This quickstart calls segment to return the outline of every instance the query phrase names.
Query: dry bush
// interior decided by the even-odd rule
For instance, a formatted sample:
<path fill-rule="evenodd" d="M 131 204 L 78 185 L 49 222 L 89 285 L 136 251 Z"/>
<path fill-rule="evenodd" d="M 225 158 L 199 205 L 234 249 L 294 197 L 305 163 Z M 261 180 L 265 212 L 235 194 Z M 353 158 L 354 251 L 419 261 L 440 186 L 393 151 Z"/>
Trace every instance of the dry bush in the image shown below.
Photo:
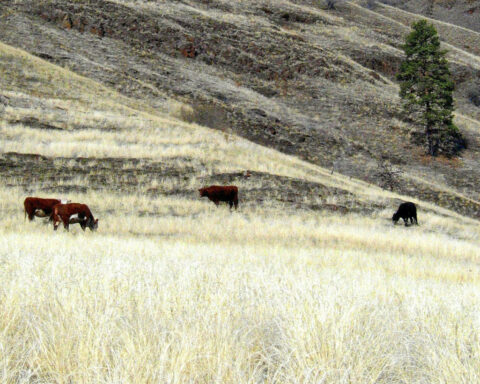
<path fill-rule="evenodd" d="M 480 107 L 480 85 L 473 85 L 467 92 L 467 96 L 468 98 L 475 106 Z"/>
<path fill-rule="evenodd" d="M 214 103 L 206 103 L 198 102 L 191 106 L 184 106 L 180 107 L 177 113 L 179 118 L 184 121 L 190 123 L 192 123 L 224 131 L 229 129 L 228 121 L 228 115 L 224 109 Z"/>
<path fill-rule="evenodd" d="M 401 176 L 403 171 L 392 165 L 386 158 L 382 157 L 377 162 L 377 170 L 375 174 L 376 179 L 378 180 L 378 184 L 383 188 L 388 189 L 391 191 L 398 190 L 400 186 L 401 180 Z"/>
<path fill-rule="evenodd" d="M 375 0 L 363 0 L 361 4 L 365 7 L 369 9 L 374 9 L 377 5 L 377 1 Z"/>
<path fill-rule="evenodd" d="M 337 6 L 345 0 L 325 0 L 326 5 L 327 9 L 333 10 L 336 9 L 336 5 Z"/>

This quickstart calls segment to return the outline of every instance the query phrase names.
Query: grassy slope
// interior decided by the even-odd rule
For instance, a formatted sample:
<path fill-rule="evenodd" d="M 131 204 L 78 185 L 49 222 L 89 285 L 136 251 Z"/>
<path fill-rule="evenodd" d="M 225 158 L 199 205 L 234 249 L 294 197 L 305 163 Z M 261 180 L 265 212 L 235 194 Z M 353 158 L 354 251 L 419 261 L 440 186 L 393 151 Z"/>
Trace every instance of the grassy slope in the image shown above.
<path fill-rule="evenodd" d="M 340 189 L 356 196 L 358 200 L 392 199 L 402 197 L 368 184 L 330 171 L 228 134 L 223 134 L 211 129 L 182 122 L 168 115 L 155 113 L 149 106 L 123 96 L 103 86 L 16 49 L 2 44 L 0 67 L 3 93 L 8 97 L 8 103 L 12 105 L 5 108 L 2 121 L 3 139 L 2 146 L 3 152 L 17 152 L 45 156 L 65 162 L 76 157 L 95 158 L 100 162 L 105 158 L 141 159 L 159 161 L 177 161 L 176 166 L 189 165 L 201 175 L 248 170 L 301 179 Z M 49 124 L 56 129 L 39 129 L 40 124 Z"/>
<path fill-rule="evenodd" d="M 478 58 L 474 49 L 478 36 L 474 32 L 453 26 L 440 29 L 448 42 L 457 83 L 458 123 L 467 136 L 470 146 L 459 162 L 424 158 L 421 150 L 412 145 L 409 136 L 413 127 L 398 120 L 400 105 L 392 75 L 401 57 L 399 46 L 408 29 L 403 23 L 409 20 L 408 14 L 392 8 L 380 7 L 373 12 L 352 4 L 339 6 L 337 11 L 327 11 L 311 1 L 263 3 L 249 1 L 238 3 L 217 0 L 206 3 L 192 2 L 139 2 L 123 1 L 33 2 L 25 0 L 0 6 L 3 16 L 0 21 L 6 32 L 2 39 L 116 89 L 120 92 L 164 112 L 178 110 L 177 116 L 198 121 L 225 132 L 245 137 L 249 140 L 353 177 L 377 184 L 377 162 L 384 157 L 405 172 L 397 192 L 420 198 L 474 217 L 480 214 L 478 174 L 480 124 L 478 108 L 467 100 L 468 85 L 473 84 L 479 73 Z M 173 106 L 171 97 L 194 106 L 193 115 Z M 180 50 L 193 44 L 199 52 L 196 58 L 185 58 Z M 91 26 L 105 25 L 105 36 L 101 39 L 89 32 Z M 62 15 L 69 15 L 73 21 L 72 29 L 64 28 Z M 82 19 L 87 21 L 87 26 L 78 26 Z M 470 50 L 461 44 L 471 41 Z"/>
<path fill-rule="evenodd" d="M 152 382 L 245 383 L 255 382 L 358 383 L 476 382 L 480 379 L 478 318 L 479 302 L 479 229 L 476 221 L 420 201 L 420 228 L 392 227 L 389 218 L 399 196 L 242 139 L 157 113 L 141 101 L 129 99 L 95 82 L 55 66 L 15 48 L 0 44 L 0 86 L 9 103 L 0 119 L 2 185 L 0 189 L 0 311 L 0 382 L 70 383 Z M 73 200 L 87 202 L 100 220 L 99 233 L 57 233 L 38 222 L 24 224 L 21 203 L 26 194 L 66 194 Z M 236 178 L 244 194 L 278 189 L 270 199 L 249 201 L 243 194 L 240 211 L 234 214 L 199 200 L 194 191 L 204 178 L 247 169 L 255 171 L 250 179 Z M 317 204 L 329 203 L 376 207 L 366 218 L 364 214 L 333 215 L 296 206 L 303 199 L 318 199 Z M 266 172 L 325 187 L 322 198 L 303 191 L 291 202 L 283 201 L 289 179 L 260 179 Z M 14 173 L 23 161 L 27 165 L 22 173 Z M 37 174 L 34 170 L 42 163 L 46 168 Z M 44 156 L 22 156 L 30 152 Z"/>
<path fill-rule="evenodd" d="M 384 1 L 380 1 L 418 14 L 422 14 L 426 17 L 430 17 L 439 20 L 467 28 L 474 31 L 480 32 L 480 20 L 479 16 L 480 12 L 480 2 L 477 0 L 437 1 L 423 0 L 416 1 L 388 0 Z"/>

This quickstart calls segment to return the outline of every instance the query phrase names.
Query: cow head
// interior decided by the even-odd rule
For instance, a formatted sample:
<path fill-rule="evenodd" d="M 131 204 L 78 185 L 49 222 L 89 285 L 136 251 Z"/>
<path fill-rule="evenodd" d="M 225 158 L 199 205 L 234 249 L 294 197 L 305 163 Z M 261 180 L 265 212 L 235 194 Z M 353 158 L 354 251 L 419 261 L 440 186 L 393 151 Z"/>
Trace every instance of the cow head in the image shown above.
<path fill-rule="evenodd" d="M 398 221 L 400 217 L 398 216 L 400 216 L 398 212 L 397 212 L 393 214 L 392 219 L 392 220 L 395 225 Z"/>
<path fill-rule="evenodd" d="M 88 218 L 86 222 L 86 227 L 87 227 L 92 231 L 96 231 L 98 228 L 98 223 L 99 219 L 93 219 L 93 217 L 89 218 Z"/>
<path fill-rule="evenodd" d="M 206 188 L 201 188 L 198 190 L 200 194 L 200 197 L 203 197 L 208 196 L 208 192 L 207 192 Z"/>

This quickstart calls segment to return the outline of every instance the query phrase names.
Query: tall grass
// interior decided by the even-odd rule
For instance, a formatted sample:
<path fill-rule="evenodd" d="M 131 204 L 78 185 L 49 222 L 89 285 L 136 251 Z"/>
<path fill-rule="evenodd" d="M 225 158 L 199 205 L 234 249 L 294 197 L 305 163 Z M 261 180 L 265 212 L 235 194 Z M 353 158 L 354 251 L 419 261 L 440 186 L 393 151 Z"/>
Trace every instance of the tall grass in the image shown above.
<path fill-rule="evenodd" d="M 421 227 L 392 226 L 388 211 L 379 211 L 370 217 L 351 215 L 339 216 L 267 206 L 242 206 L 235 214 L 206 202 L 176 198 L 111 195 L 101 201 L 99 192 L 72 196 L 76 201 L 89 201 L 95 216 L 100 218 L 100 231 L 83 233 L 77 225 L 68 233 L 37 220 L 32 223 L 23 221 L 19 190 L 3 188 L 0 224 L 0 313 L 0 382 L 73 383 L 319 383 L 420 383 L 478 382 L 480 373 L 479 228 L 463 220 L 421 212 Z M 137 213 L 148 210 L 147 217 Z"/>
<path fill-rule="evenodd" d="M 198 212 L 194 221 L 190 215 L 180 219 L 167 215 L 149 219 L 150 227 L 136 219 L 98 215 L 107 223 L 95 234 L 74 229 L 71 233 L 57 232 L 39 223 L 3 221 L 0 239 L 0 311 L 0 378 L 1 382 L 148 383 L 251 383 L 264 382 L 319 383 L 416 383 L 477 382 L 480 378 L 478 238 L 463 240 L 429 230 L 440 218 L 426 216 L 422 228 L 394 228 L 384 219 L 371 220 L 353 216 L 286 215 L 281 212 L 238 212 L 234 214 L 202 204 L 194 204 Z M 145 238 L 151 229 L 155 237 Z"/>

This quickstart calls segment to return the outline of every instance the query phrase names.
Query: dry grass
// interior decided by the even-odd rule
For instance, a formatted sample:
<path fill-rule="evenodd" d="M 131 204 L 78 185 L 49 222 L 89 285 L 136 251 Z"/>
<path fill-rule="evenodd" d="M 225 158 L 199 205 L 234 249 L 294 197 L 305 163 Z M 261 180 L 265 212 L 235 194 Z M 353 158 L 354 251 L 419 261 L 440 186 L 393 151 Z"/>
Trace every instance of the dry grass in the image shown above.
<path fill-rule="evenodd" d="M 391 226 L 391 210 L 379 210 L 370 215 L 337 215 L 299 210 L 267 202 L 241 205 L 235 214 L 192 196 L 146 196 L 144 189 L 128 194 L 113 191 L 106 182 L 103 190 L 69 193 L 68 199 L 88 203 L 100 221 L 98 233 L 83 232 L 76 226 L 68 233 L 40 222 L 24 222 L 21 203 L 27 192 L 20 188 L 0 186 L 0 381 L 7 383 L 454 383 L 480 382 L 479 233 L 478 222 L 420 201 L 420 227 Z M 59 157 L 89 157 L 95 165 L 102 156 L 162 160 L 178 156 L 195 159 L 205 173 L 250 169 L 288 176 L 347 190 L 361 200 L 392 203 L 397 195 L 266 148 L 202 127 L 180 122 L 171 116 L 157 114 L 75 75 L 61 72 L 57 78 L 51 75 L 57 69 L 0 45 L 0 54 L 22 62 L 32 76 L 52 88 L 36 86 L 37 82 L 4 88 L 11 98 L 28 98 L 31 108 L 8 107 L 0 120 L 1 151 L 31 152 L 53 157 L 58 167 L 73 161 Z M 40 130 L 23 123 L 30 118 L 57 124 L 63 131 Z M 62 84 L 69 84 L 69 95 L 54 96 Z M 42 194 L 43 185 L 32 183 L 29 194 Z M 167 179 L 151 182 L 157 184 L 176 182 Z M 97 91 L 103 101 L 94 103 Z M 141 176 L 142 162 L 136 168 Z"/>
<path fill-rule="evenodd" d="M 162 198 L 148 200 L 138 196 L 110 196 L 101 203 L 98 195 L 72 196 L 76 200 L 91 201 L 95 216 L 100 217 L 100 231 L 94 234 L 75 228 L 70 233 L 54 231 L 38 222 L 24 223 L 18 206 L 10 219 L 2 214 L 0 252 L 1 299 L 0 342 L 3 352 L 0 364 L 2 382 L 97 382 L 246 383 L 250 382 L 357 383 L 477 382 L 479 378 L 479 252 L 478 227 L 431 214 L 422 214 L 420 228 L 393 227 L 384 211 L 374 217 L 320 215 L 304 212 L 288 215 L 272 207 L 242 210 L 233 214 L 204 202 Z M 12 212 L 11 203 L 18 198 L 12 190 L 2 190 L 3 211 Z M 139 217 L 130 204 L 153 211 L 151 217 Z"/>
<path fill-rule="evenodd" d="M 451 52 L 451 60 L 466 64 L 479 69 L 480 62 L 478 55 L 478 48 L 480 41 L 480 33 L 462 27 L 426 17 L 418 15 L 384 4 L 379 4 L 375 11 L 381 14 L 405 25 L 410 26 L 413 21 L 421 19 L 428 19 L 429 22 L 433 23 L 444 41 L 445 46 Z"/>

